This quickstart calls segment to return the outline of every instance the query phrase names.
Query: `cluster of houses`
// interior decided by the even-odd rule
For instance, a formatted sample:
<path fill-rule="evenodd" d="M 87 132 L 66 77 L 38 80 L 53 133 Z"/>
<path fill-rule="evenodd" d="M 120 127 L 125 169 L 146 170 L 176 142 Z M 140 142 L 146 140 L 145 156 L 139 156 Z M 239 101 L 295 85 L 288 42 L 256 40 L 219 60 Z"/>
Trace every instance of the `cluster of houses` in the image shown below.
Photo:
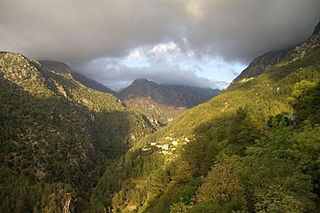
<path fill-rule="evenodd" d="M 149 146 L 142 148 L 142 151 L 145 152 L 149 151 L 153 149 L 158 149 L 158 153 L 165 155 L 172 155 L 173 153 L 179 146 L 184 145 L 189 143 L 194 139 L 190 139 L 187 137 L 182 137 L 178 139 L 168 136 L 166 137 L 165 138 L 165 143 L 163 143 L 151 142 Z"/>
<path fill-rule="evenodd" d="M 244 83 L 250 81 L 254 79 L 254 77 L 250 77 L 252 78 L 244 78 L 239 82 Z"/>

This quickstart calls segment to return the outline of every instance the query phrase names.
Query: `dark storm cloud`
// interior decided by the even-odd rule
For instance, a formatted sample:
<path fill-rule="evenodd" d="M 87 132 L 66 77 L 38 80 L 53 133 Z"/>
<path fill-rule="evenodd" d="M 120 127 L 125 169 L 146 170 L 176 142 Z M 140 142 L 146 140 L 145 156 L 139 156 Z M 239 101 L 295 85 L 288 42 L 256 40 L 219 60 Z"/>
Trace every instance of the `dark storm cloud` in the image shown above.
<path fill-rule="evenodd" d="M 102 0 L 53 0 L 43 0 L 39 1 L 29 0 L 0 0 L 0 30 L 1 34 L 0 47 L 7 50 L 20 51 L 32 57 L 43 58 L 49 58 L 76 62 L 80 60 L 88 60 L 102 55 L 115 56 L 126 54 L 130 48 L 141 44 L 155 43 L 162 40 L 166 37 L 175 37 L 174 24 L 175 26 L 174 16 L 179 16 L 179 11 L 174 10 L 180 6 L 177 1 L 152 1 L 143 0 L 125 1 L 113 0 L 108 1 Z"/>
<path fill-rule="evenodd" d="M 319 20 L 320 0 L 89 0 L 0 0 L 0 49 L 21 52 L 32 58 L 47 59 L 65 61 L 76 65 L 82 64 L 99 57 L 125 57 L 132 49 L 140 46 L 153 45 L 163 42 L 174 42 L 183 51 L 192 51 L 197 56 L 208 55 L 212 57 L 218 56 L 227 61 L 239 61 L 246 64 L 255 57 L 267 51 L 286 48 L 305 40 Z M 165 71 L 160 72 L 157 68 L 150 67 L 143 72 L 153 76 L 159 80 Z M 189 77 L 179 76 L 189 84 L 192 84 L 193 72 L 185 72 Z M 137 70 L 132 78 L 140 76 L 142 70 Z M 91 75 L 96 79 L 104 72 Z M 179 69 L 174 71 L 179 73 Z"/>
<path fill-rule="evenodd" d="M 320 1 L 316 0 L 225 0 L 221 1 L 215 0 L 211 1 L 209 0 L 202 4 L 198 3 L 205 8 L 201 19 L 195 24 L 189 24 L 188 27 L 193 27 L 191 31 L 187 31 L 187 37 L 193 48 L 203 53 L 216 54 L 221 56 L 228 60 L 240 60 L 248 62 L 257 56 L 271 50 L 277 50 L 290 47 L 302 41 L 308 37 L 319 20 L 320 16 Z"/>
<path fill-rule="evenodd" d="M 227 59 L 237 59 L 246 61 L 266 51 L 290 46 L 305 39 L 311 32 L 313 27 L 319 19 L 320 0 L 197 0 L 89 0 L 43 0 L 39 1 L 29 0 L 0 0 L 0 48 L 15 51 L 20 51 L 33 57 L 58 59 L 71 61 L 82 60 L 88 60 L 102 55 L 111 56 L 117 56 L 125 54 L 133 47 L 145 44 L 152 44 L 171 39 L 182 46 L 188 43 L 187 47 L 196 50 L 199 54 L 203 53 L 216 54 Z"/>

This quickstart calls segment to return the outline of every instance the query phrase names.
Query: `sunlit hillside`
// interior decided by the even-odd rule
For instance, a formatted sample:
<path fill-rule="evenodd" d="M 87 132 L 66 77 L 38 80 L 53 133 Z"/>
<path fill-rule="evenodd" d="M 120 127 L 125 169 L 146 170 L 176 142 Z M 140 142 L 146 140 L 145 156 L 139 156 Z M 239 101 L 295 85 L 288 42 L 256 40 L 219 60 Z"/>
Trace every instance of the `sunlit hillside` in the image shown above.
<path fill-rule="evenodd" d="M 280 61 L 264 69 L 259 75 L 240 79 L 219 95 L 207 102 L 184 113 L 178 120 L 167 127 L 143 139 L 128 151 L 125 158 L 110 168 L 100 180 L 91 199 L 93 205 L 101 209 L 111 205 L 115 211 L 124 212 L 227 212 L 235 211 L 253 212 L 316 212 L 319 193 L 318 183 L 319 159 L 319 102 L 320 61 L 319 34 L 315 33 L 309 40 L 293 49 L 288 51 L 287 56 Z"/>

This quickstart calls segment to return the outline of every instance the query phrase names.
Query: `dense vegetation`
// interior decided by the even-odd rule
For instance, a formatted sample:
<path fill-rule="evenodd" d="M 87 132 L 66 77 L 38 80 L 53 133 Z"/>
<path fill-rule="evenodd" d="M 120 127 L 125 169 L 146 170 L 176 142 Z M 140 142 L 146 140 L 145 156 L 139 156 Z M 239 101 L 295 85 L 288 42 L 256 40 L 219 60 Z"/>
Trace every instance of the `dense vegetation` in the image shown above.
<path fill-rule="evenodd" d="M 286 57 L 265 68 L 258 76 L 240 79 L 225 91 L 208 102 L 188 111 L 172 124 L 143 139 L 128 151 L 124 159 L 109 167 L 99 182 L 91 197 L 92 208 L 101 211 L 111 209 L 115 212 L 305 212 L 316 212 L 319 208 L 320 152 L 319 116 L 320 60 L 319 35 L 315 34 L 306 42 L 287 52 Z"/>
<path fill-rule="evenodd" d="M 0 160 L 1 164 L 0 171 L 0 187 L 1 199 L 0 212 L 61 212 L 63 208 L 78 211 L 86 207 L 90 192 L 101 174 L 110 163 L 120 158 L 134 141 L 153 131 L 153 128 L 143 115 L 127 110 L 118 99 L 109 94 L 102 93 L 86 88 L 76 81 L 67 73 L 57 73 L 41 66 L 38 62 L 29 60 L 20 54 L 8 53 L 0 53 L 0 60 Z"/>

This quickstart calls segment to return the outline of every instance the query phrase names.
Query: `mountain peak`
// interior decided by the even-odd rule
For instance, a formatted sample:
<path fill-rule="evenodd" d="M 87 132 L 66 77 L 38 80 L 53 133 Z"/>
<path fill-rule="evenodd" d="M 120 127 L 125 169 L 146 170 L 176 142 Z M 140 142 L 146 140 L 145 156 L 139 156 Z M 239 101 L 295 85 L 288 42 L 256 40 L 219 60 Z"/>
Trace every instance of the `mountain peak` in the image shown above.
<path fill-rule="evenodd" d="M 178 107 L 184 107 L 189 108 L 199 104 L 208 100 L 217 94 L 220 91 L 208 88 L 203 88 L 187 86 L 177 85 L 171 85 L 159 84 L 155 82 L 145 79 L 136 79 L 131 85 L 119 93 L 119 97 L 123 100 L 127 100 L 141 97 L 145 97 L 150 98 L 154 101 L 158 103 Z"/>
<path fill-rule="evenodd" d="M 135 80 L 131 83 L 134 84 L 139 84 L 152 83 L 156 83 L 145 78 L 139 78 Z"/>

